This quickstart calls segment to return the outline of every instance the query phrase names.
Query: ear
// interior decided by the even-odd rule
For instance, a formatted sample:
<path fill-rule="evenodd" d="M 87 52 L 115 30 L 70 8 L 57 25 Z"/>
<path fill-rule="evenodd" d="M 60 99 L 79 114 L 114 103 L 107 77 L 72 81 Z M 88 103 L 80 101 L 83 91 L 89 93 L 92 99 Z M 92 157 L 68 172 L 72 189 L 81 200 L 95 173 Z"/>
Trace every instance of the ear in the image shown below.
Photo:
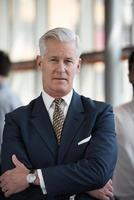
<path fill-rule="evenodd" d="M 42 70 L 42 58 L 39 54 L 36 59 L 36 61 L 38 69 Z"/>
<path fill-rule="evenodd" d="M 82 60 L 81 62 L 81 58 L 79 58 L 77 66 L 77 73 L 81 72 L 80 71 L 81 65 Z"/>

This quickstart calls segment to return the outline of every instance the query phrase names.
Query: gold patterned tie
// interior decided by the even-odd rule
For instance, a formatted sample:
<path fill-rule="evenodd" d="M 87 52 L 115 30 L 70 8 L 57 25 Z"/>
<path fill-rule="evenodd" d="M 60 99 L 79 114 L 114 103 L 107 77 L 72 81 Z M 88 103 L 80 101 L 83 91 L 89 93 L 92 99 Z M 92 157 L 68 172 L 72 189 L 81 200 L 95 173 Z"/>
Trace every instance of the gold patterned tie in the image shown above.
<path fill-rule="evenodd" d="M 61 108 L 61 104 L 64 100 L 60 98 L 58 98 L 54 100 L 55 105 L 55 109 L 53 115 L 53 126 L 58 142 L 59 144 L 60 142 L 61 133 L 64 121 L 64 114 Z"/>

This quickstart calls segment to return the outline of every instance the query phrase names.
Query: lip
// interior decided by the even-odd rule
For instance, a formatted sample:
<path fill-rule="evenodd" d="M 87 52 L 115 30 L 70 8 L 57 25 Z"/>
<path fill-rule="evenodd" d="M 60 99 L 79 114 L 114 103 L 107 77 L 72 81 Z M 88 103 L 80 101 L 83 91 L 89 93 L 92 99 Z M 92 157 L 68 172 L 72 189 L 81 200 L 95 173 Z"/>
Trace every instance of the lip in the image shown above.
<path fill-rule="evenodd" d="M 63 81 L 61 80 L 66 81 L 68 80 L 65 78 L 54 78 L 52 79 L 56 80 Z"/>

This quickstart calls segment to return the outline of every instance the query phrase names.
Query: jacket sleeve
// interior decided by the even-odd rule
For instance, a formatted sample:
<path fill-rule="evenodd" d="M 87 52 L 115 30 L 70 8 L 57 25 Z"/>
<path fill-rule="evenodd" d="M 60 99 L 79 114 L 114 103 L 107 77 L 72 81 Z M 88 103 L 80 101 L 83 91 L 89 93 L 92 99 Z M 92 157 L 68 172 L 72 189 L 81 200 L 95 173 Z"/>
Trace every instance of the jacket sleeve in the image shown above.
<path fill-rule="evenodd" d="M 28 168 L 31 168 L 31 164 L 28 158 L 28 155 L 26 149 L 24 145 L 23 139 L 20 133 L 20 129 L 19 124 L 14 116 L 12 116 L 12 113 L 10 113 L 6 115 L 5 120 L 5 125 L 3 135 L 2 152 L 1 151 L 2 167 L 2 172 L 4 172 L 10 169 L 14 168 L 14 166 L 12 162 L 12 155 L 15 154 L 20 161 L 24 163 L 23 164 Z"/>
<path fill-rule="evenodd" d="M 114 123 L 114 118 L 111 106 L 108 105 L 98 116 L 95 122 L 94 127 L 92 131 L 92 138 L 89 143 L 84 156 L 83 159 L 77 161 L 77 162 L 60 165 L 43 169 L 42 170 L 47 192 L 49 194 L 55 194 L 55 195 L 67 193 L 74 194 L 80 193 L 99 188 L 103 187 L 106 183 L 112 176 L 114 168 L 116 163 L 117 155 L 117 150 L 116 137 Z"/>

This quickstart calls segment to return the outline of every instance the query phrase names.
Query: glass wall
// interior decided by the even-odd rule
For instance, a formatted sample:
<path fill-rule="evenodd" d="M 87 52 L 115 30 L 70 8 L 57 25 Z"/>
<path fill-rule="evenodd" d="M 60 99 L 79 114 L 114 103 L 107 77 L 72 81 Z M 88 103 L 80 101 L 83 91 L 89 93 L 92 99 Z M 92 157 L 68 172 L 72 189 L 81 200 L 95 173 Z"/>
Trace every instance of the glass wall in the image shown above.
<path fill-rule="evenodd" d="M 81 42 L 82 53 L 100 51 L 104 50 L 104 24 L 105 20 L 104 7 L 104 0 L 54 0 L 7 0 L 0 0 L 0 17 L 3 21 L 0 27 L 0 49 L 8 52 L 13 62 L 31 60 L 35 59 L 38 52 L 38 39 L 48 29 L 60 26 L 71 28 L 79 34 Z M 104 83 L 104 75 L 105 67 L 103 62 L 95 62 L 97 63 L 84 65 L 81 66 L 81 73 L 76 78 L 74 86 L 75 89 L 82 94 L 97 100 L 105 100 Z M 14 71 L 11 75 L 9 81 L 14 90 L 21 98 L 24 104 L 28 103 L 33 98 L 39 95 L 42 88 L 41 85 L 41 80 L 40 73 L 36 70 L 32 69 L 28 71 Z M 122 20 L 123 22 L 122 47 L 132 45 L 134 41 L 133 37 L 134 23 L 133 10 L 134 4 L 134 0 L 123 0 Z M 122 81 L 122 102 L 128 101 L 131 97 L 131 88 L 127 78 L 127 62 L 122 60 L 122 71 L 119 77 L 119 81 Z"/>
<path fill-rule="evenodd" d="M 17 0 L 0 0 L 0 18 L 3 22 L 0 27 L 0 49 L 6 51 L 10 57 L 12 62 L 18 62 L 34 60 L 39 52 L 38 45 L 38 40 L 41 35 L 47 30 L 48 19 L 47 17 L 48 5 L 46 0 Z M 9 83 L 13 89 L 20 97 L 23 103 L 24 104 L 28 103 L 31 99 L 39 95 L 41 89 L 40 78 L 40 73 L 36 69 L 23 71 L 18 69 L 17 71 L 13 71 L 10 75 L 9 79 Z"/>

